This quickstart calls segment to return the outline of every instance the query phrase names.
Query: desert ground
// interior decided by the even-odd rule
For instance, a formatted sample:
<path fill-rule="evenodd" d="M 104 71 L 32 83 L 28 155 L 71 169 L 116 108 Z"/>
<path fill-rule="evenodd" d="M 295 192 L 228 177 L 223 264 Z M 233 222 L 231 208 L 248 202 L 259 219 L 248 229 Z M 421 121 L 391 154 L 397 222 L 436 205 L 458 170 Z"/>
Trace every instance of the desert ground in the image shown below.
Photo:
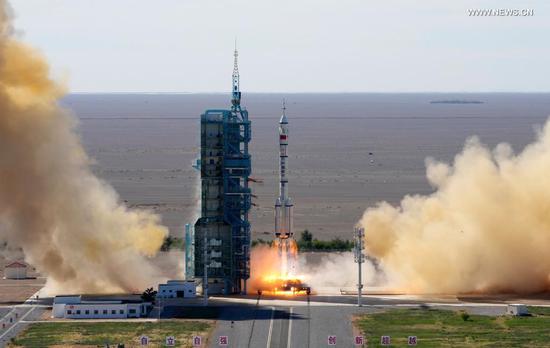
<path fill-rule="evenodd" d="M 27 273 L 28 279 L 16 280 L 4 279 L 4 266 L 8 263 L 16 260 L 19 261 L 23 261 L 22 254 L 11 252 L 8 257 L 0 255 L 0 306 L 4 306 L 21 303 L 26 300 L 38 291 L 44 286 L 46 279 L 38 274 L 32 266 L 29 266 Z"/>
<path fill-rule="evenodd" d="M 517 152 L 534 139 L 537 127 L 541 127 L 550 114 L 550 99 L 548 94 L 251 94 L 243 93 L 243 105 L 249 110 L 253 137 L 250 148 L 253 158 L 253 176 L 263 182 L 253 184 L 256 205 L 250 213 L 253 237 L 269 238 L 273 223 L 273 206 L 278 190 L 278 161 L 277 130 L 281 100 L 286 97 L 290 127 L 289 150 L 289 180 L 290 194 L 295 203 L 295 231 L 310 230 L 316 238 L 327 239 L 335 237 L 350 238 L 354 225 L 366 209 L 383 200 L 396 205 L 405 194 L 426 194 L 432 190 L 425 178 L 425 159 L 429 157 L 450 162 L 469 136 L 478 135 L 483 143 L 493 147 L 500 142 L 509 142 Z M 80 122 L 76 126 L 91 157 L 95 162 L 94 169 L 100 177 L 112 184 L 120 196 L 130 206 L 149 208 L 159 213 L 173 235 L 181 236 L 185 222 L 194 222 L 197 216 L 198 172 L 190 166 L 199 151 L 199 116 L 205 109 L 229 107 L 229 97 L 225 94 L 136 95 L 126 94 L 81 94 L 67 96 L 61 103 L 74 112 Z M 431 100 L 462 99 L 483 101 L 483 104 L 430 104 Z"/>

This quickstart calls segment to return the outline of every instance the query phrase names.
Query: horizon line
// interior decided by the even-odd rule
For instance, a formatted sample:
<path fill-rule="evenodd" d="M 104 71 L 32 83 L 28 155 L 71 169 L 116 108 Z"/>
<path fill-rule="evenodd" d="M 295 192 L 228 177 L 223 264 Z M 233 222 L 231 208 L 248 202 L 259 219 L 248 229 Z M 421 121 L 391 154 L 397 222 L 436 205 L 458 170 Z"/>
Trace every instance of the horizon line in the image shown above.
<path fill-rule="evenodd" d="M 288 92 L 277 91 L 261 92 L 247 91 L 242 93 L 251 94 L 550 94 L 550 90 L 548 91 L 381 91 L 377 92 L 371 91 L 324 91 L 326 92 L 314 91 Z M 140 91 L 76 91 L 72 92 L 68 92 L 64 95 L 106 94 L 145 94 L 154 95 L 169 94 L 173 95 L 196 94 L 218 94 L 223 95 L 232 93 L 225 91 L 222 92 L 216 91 L 187 92 L 183 91 Z"/>

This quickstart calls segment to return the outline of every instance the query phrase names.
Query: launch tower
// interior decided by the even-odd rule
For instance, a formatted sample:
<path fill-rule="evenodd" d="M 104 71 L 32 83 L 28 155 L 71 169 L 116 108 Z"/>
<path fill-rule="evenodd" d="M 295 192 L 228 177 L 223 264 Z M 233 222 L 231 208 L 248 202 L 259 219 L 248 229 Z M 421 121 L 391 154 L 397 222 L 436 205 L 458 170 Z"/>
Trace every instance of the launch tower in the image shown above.
<path fill-rule="evenodd" d="M 201 115 L 201 155 L 200 160 L 201 182 L 201 216 L 195 224 L 194 248 L 195 252 L 195 278 L 202 278 L 207 271 L 209 293 L 245 293 L 247 280 L 250 274 L 250 224 L 248 218 L 248 213 L 251 206 L 251 191 L 248 185 L 251 168 L 251 157 L 248 150 L 248 145 L 251 139 L 251 126 L 247 110 L 241 107 L 240 78 L 238 68 L 238 53 L 235 47 L 234 56 L 234 68 L 232 78 L 232 104 L 229 110 L 218 109 L 208 110 Z"/>

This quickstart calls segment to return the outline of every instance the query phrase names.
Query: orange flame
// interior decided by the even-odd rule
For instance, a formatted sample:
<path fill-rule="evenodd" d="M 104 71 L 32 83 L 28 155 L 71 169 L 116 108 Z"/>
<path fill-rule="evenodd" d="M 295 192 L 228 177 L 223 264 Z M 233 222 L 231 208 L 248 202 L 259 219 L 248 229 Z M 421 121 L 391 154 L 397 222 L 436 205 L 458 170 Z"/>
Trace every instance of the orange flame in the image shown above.
<path fill-rule="evenodd" d="M 288 252 L 281 247 L 282 240 L 274 240 L 271 247 L 265 246 L 258 246 L 253 249 L 251 255 L 251 275 L 249 288 L 251 293 L 256 293 L 260 291 L 264 294 L 290 296 L 307 293 L 309 289 L 304 282 L 304 277 L 296 274 L 296 265 L 298 249 L 296 241 L 292 239 L 284 242 L 289 242 Z"/>

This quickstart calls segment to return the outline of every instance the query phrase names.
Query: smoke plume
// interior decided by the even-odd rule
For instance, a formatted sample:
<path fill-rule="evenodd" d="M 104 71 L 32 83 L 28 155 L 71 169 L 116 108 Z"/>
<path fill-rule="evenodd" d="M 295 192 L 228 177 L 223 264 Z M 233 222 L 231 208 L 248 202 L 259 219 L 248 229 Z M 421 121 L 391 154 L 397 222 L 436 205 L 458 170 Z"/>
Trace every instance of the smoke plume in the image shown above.
<path fill-rule="evenodd" d="M 147 259 L 158 251 L 167 232 L 166 228 L 159 225 L 159 217 L 143 210 L 130 210 L 120 203 L 119 197 L 110 186 L 93 175 L 90 169 L 90 162 L 74 130 L 76 122 L 73 116 L 58 105 L 57 101 L 64 89 L 50 78 L 48 65 L 40 54 L 13 37 L 9 6 L 4 0 L 0 0 L 0 236 L 10 247 L 21 248 L 27 261 L 48 277 L 48 285 L 51 290 L 97 292 L 136 290 L 152 283 L 156 270 Z"/>
<path fill-rule="evenodd" d="M 366 211 L 359 224 L 363 226 L 366 234 L 365 245 L 368 254 L 378 259 L 394 286 L 408 292 L 449 293 L 482 292 L 501 292 L 532 293 L 550 290 L 550 143 L 550 122 L 547 123 L 535 141 L 516 155 L 508 144 L 500 144 L 492 152 L 475 137 L 468 140 L 462 152 L 456 156 L 452 165 L 427 159 L 427 179 L 435 189 L 434 193 L 427 196 L 406 196 L 398 208 L 384 202 Z"/>
<path fill-rule="evenodd" d="M 297 265 L 289 275 L 281 271 L 281 258 L 276 247 L 260 245 L 251 249 L 251 274 L 248 287 L 249 293 L 255 294 L 257 290 L 268 290 L 273 286 L 265 280 L 270 277 L 292 279 L 298 279 L 312 288 L 315 294 L 333 294 L 343 290 L 356 290 L 357 279 L 357 265 L 354 261 L 353 253 L 349 252 L 333 253 L 297 253 Z M 381 284 L 385 281 L 369 260 L 363 264 L 362 273 L 363 283 L 371 286 Z M 307 254 L 316 255 L 320 256 L 307 258 Z"/>
<path fill-rule="evenodd" d="M 337 253 L 327 253 L 318 263 L 308 262 L 302 253 L 299 268 L 305 270 L 304 275 L 304 280 L 317 294 L 327 293 L 334 294 L 341 290 L 346 290 L 355 291 L 357 288 L 358 276 L 357 272 L 358 266 L 354 261 L 354 256 L 352 252 L 341 252 Z M 362 266 L 362 283 L 368 286 L 379 285 L 382 281 L 373 264 L 367 260 Z"/>

